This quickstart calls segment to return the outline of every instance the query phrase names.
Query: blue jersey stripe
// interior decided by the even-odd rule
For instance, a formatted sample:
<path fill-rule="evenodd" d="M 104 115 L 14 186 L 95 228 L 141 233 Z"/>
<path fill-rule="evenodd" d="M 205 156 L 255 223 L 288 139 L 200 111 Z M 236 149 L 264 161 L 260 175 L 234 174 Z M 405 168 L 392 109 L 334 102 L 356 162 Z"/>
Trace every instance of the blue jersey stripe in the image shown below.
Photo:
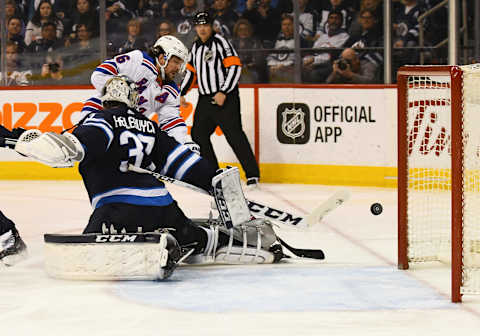
<path fill-rule="evenodd" d="M 96 71 L 109 75 L 117 75 L 105 69 L 97 67 L 95 70 Z"/>
<path fill-rule="evenodd" d="M 170 194 L 164 196 L 150 197 L 144 197 L 133 195 L 117 195 L 107 196 L 101 199 L 96 203 L 95 208 L 99 208 L 103 205 L 111 203 L 126 203 L 135 205 L 146 206 L 166 206 L 172 203 L 173 200 Z"/>

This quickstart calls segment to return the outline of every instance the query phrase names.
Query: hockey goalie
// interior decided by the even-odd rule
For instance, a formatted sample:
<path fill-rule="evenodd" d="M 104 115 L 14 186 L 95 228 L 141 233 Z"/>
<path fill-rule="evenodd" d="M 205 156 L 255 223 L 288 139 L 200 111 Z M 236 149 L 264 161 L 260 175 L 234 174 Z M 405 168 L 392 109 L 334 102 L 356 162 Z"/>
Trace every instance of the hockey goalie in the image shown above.
<path fill-rule="evenodd" d="M 41 133 L 37 130 L 26 131 L 19 138 L 14 148 L 18 153 L 35 159 L 52 167 L 71 167 L 79 161 L 79 170 L 90 199 L 93 210 L 86 227 L 81 235 L 45 235 L 47 273 L 53 277 L 69 279 L 107 280 L 163 279 L 168 278 L 180 263 L 204 264 L 208 263 L 249 264 L 277 262 L 285 256 L 270 222 L 263 219 L 255 219 L 251 214 L 242 191 L 238 169 L 230 168 L 215 172 L 208 162 L 184 145 L 178 143 L 158 128 L 156 123 L 137 112 L 137 91 L 134 83 L 124 76 L 115 76 L 106 83 L 101 99 L 105 110 L 90 114 L 79 123 L 72 133 Z M 159 173 L 190 184 L 207 191 L 214 197 L 219 214 L 217 219 L 190 220 L 184 214 L 161 181 L 150 174 L 141 174 L 128 168 L 132 165 L 137 168 Z"/>

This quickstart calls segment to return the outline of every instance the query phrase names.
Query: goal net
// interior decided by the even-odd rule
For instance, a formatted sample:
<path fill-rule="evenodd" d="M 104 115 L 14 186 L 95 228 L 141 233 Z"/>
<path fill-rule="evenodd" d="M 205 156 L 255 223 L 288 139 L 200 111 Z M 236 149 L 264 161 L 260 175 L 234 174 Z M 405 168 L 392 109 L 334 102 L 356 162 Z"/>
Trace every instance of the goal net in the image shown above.
<path fill-rule="evenodd" d="M 460 302 L 463 294 L 480 294 L 480 65 L 458 66 L 406 66 L 399 69 L 398 74 L 398 268 L 407 269 L 410 263 L 436 261 L 448 262 L 452 271 L 452 301 Z"/>

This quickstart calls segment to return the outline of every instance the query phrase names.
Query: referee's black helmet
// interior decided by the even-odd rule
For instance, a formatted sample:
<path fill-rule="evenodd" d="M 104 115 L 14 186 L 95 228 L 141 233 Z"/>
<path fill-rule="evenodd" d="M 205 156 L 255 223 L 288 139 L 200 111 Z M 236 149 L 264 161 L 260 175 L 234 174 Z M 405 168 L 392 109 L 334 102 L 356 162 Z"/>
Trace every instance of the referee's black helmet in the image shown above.
<path fill-rule="evenodd" d="M 209 13 L 205 11 L 201 11 L 201 12 L 196 13 L 194 17 L 193 16 L 193 21 L 194 25 L 197 25 L 208 24 L 212 23 L 211 17 L 210 17 Z"/>

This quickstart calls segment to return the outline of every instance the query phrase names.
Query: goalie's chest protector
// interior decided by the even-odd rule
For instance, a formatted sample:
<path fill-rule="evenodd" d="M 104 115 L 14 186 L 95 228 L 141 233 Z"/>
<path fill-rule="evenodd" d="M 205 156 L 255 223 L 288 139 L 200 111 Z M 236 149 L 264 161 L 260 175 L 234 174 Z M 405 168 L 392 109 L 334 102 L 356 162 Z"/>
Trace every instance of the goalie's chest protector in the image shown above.
<path fill-rule="evenodd" d="M 93 208 L 97 208 L 106 203 L 123 203 L 153 206 L 164 206 L 169 204 L 173 201 L 164 184 L 148 174 L 140 174 L 128 171 L 128 163 L 146 168 L 161 164 L 162 158 L 158 156 L 158 132 L 161 132 L 153 121 L 131 111 L 116 109 L 100 112 L 86 119 L 83 124 L 76 129 L 74 133 L 86 148 L 86 158 L 80 163 L 79 170 L 82 176 Z"/>

